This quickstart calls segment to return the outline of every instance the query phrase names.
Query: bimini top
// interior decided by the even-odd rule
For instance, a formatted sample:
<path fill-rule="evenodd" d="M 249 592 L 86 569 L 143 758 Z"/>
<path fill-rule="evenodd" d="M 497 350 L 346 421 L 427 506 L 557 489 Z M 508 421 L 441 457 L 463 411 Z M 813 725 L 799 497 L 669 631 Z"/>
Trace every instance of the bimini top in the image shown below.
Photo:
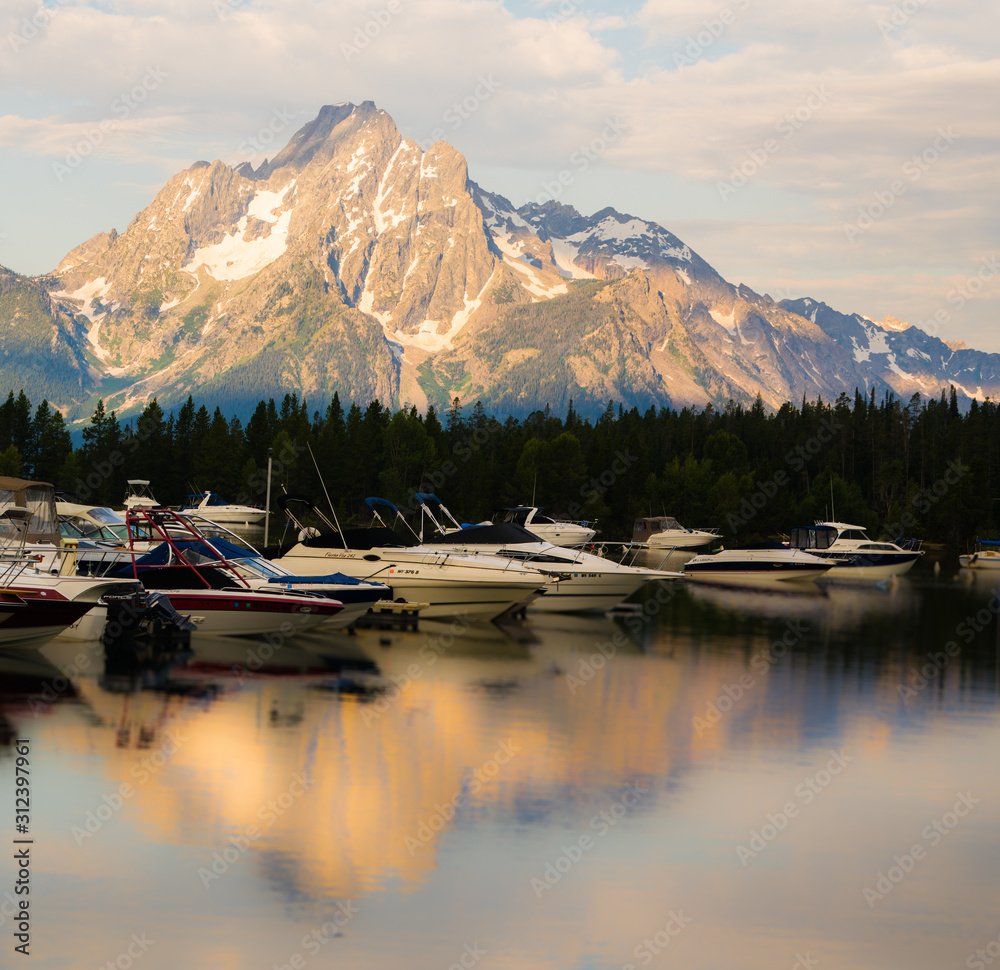
<path fill-rule="evenodd" d="M 54 487 L 51 483 L 30 481 L 11 477 L 0 477 L 0 509 L 7 506 L 15 506 L 30 509 L 31 515 L 27 522 L 26 540 L 30 542 L 49 542 L 55 545 L 60 545 L 60 537 Z M 19 528 L 8 518 L 0 527 L 0 538 L 8 541 L 17 537 Z"/>

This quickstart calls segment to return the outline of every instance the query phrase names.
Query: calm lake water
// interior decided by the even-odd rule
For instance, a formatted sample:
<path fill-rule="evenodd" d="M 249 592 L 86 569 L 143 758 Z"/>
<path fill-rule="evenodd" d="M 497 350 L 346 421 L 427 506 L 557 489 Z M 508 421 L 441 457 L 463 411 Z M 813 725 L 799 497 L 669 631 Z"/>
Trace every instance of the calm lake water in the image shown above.
<path fill-rule="evenodd" d="M 890 589 L 844 586 L 792 594 L 661 586 L 628 619 L 535 616 L 506 629 L 423 624 L 419 633 L 310 634 L 282 644 L 255 675 L 239 673 L 250 657 L 264 653 L 261 641 L 194 638 L 194 654 L 151 670 L 105 670 L 99 646 L 54 642 L 39 653 L 0 658 L 0 773 L 5 837 L 14 838 L 14 739 L 29 739 L 32 792 L 31 959 L 15 954 L 9 917 L 0 933 L 1 966 L 223 970 L 290 968 L 585 970 L 637 967 L 734 968 L 951 968 L 989 966 L 1000 952 L 1000 660 L 993 582 L 933 574 L 927 565 Z M 64 682 L 57 668 L 83 653 L 93 662 Z M 0 869 L 0 898 L 14 886 L 10 862 Z"/>

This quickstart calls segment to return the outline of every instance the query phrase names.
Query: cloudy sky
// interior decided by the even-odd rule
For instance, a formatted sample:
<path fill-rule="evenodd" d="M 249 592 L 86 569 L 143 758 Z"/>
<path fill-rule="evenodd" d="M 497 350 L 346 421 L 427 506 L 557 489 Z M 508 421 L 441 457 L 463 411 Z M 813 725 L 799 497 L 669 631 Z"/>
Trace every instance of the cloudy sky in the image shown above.
<path fill-rule="evenodd" d="M 587 213 L 607 206 L 660 222 L 693 247 L 727 278 L 778 298 L 811 296 L 879 320 L 890 314 L 918 325 L 936 319 L 940 337 L 1000 352 L 1000 224 L 997 207 L 1000 6 L 981 0 L 904 0 L 897 4 L 852 0 L 638 0 L 630 4 L 583 0 L 44 0 L 7 0 L 0 15 L 0 161 L 4 175 L 0 227 L 0 263 L 29 275 L 53 269 L 67 250 L 100 230 L 123 229 L 170 175 L 199 159 L 262 162 L 325 103 L 372 100 L 421 144 L 442 136 L 466 154 L 472 178 L 518 203 L 555 196 Z"/>

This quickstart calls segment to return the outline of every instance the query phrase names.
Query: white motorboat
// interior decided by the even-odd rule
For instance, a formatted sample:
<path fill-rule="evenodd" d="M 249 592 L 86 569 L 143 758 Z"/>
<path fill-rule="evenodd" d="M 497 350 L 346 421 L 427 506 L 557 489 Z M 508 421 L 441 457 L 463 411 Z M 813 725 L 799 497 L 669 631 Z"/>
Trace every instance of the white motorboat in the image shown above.
<path fill-rule="evenodd" d="M 830 561 L 834 567 L 828 575 L 827 579 L 869 579 L 878 580 L 907 573 L 924 553 L 918 549 L 905 549 L 890 541 L 872 541 L 861 526 L 839 522 L 817 521 L 813 526 L 792 528 L 788 547 L 808 552 Z"/>
<path fill-rule="evenodd" d="M 503 513 L 503 522 L 511 522 L 521 526 L 542 540 L 557 546 L 571 547 L 584 545 L 596 536 L 596 529 L 591 528 L 588 521 L 558 520 L 542 514 L 542 509 L 530 505 L 497 509 L 497 513 Z"/>
<path fill-rule="evenodd" d="M 326 575 L 335 570 L 356 578 L 385 583 L 391 588 L 393 600 L 428 604 L 420 613 L 422 618 L 465 617 L 472 619 L 493 619 L 511 610 L 520 608 L 535 600 L 554 579 L 553 575 L 544 575 L 537 569 L 504 559 L 460 555 L 453 549 L 438 551 L 427 550 L 406 541 L 387 527 L 340 529 L 303 496 L 284 495 L 278 502 L 298 529 L 298 539 L 276 562 L 297 575 Z M 324 532 L 309 523 L 314 521 L 322 524 Z"/>
<path fill-rule="evenodd" d="M 188 495 L 189 504 L 179 510 L 182 515 L 196 514 L 216 523 L 227 524 L 255 525 L 264 521 L 269 513 L 263 509 L 252 506 L 228 503 L 211 491 Z M 193 500 L 199 500 L 194 505 Z"/>
<path fill-rule="evenodd" d="M 121 513 L 106 507 L 60 501 L 56 501 L 56 510 L 60 525 L 60 531 L 64 538 L 87 538 L 104 541 L 118 541 L 127 542 L 128 537 L 125 519 Z"/>
<path fill-rule="evenodd" d="M 718 530 L 700 530 L 684 528 L 673 516 L 648 516 L 636 518 L 634 525 L 632 542 L 654 549 L 692 549 L 708 545 L 720 539 Z"/>
<path fill-rule="evenodd" d="M 833 563 L 814 555 L 776 543 L 723 550 L 717 553 L 697 555 L 683 565 L 683 575 L 689 580 L 739 586 L 767 586 L 792 581 L 813 581 L 827 574 L 833 568 Z"/>
<path fill-rule="evenodd" d="M 129 479 L 127 483 L 127 489 L 125 498 L 122 505 L 126 511 L 133 509 L 146 508 L 156 508 L 161 506 L 152 493 L 149 480 L 139 479 Z"/>
<path fill-rule="evenodd" d="M 680 574 L 629 566 L 581 551 L 564 548 L 542 540 L 516 523 L 506 522 L 495 525 L 461 527 L 455 518 L 435 495 L 417 492 L 415 496 L 424 514 L 431 520 L 438 534 L 424 543 L 421 548 L 436 550 L 453 550 L 464 555 L 495 556 L 543 570 L 557 571 L 571 578 L 569 585 L 551 585 L 544 596 L 530 604 L 529 609 L 544 612 L 604 612 L 613 608 L 651 581 L 662 579 L 679 578 Z"/>
<path fill-rule="evenodd" d="M 976 540 L 975 549 L 972 553 L 959 555 L 959 563 L 962 568 L 989 570 L 1000 570 L 1000 540 Z"/>

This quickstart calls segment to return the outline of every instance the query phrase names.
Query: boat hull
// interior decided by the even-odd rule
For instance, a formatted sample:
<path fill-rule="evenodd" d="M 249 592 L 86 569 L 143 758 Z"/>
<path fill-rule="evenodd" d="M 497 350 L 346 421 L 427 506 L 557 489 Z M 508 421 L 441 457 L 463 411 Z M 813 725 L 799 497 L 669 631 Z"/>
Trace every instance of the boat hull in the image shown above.
<path fill-rule="evenodd" d="M 194 623 L 198 632 L 227 636 L 249 636 L 276 633 L 290 634 L 315 627 L 341 611 L 340 605 L 317 598 L 311 602 L 303 602 L 300 598 L 256 595 L 251 592 L 179 590 L 162 590 L 168 594 L 171 604 L 177 612 Z"/>
<path fill-rule="evenodd" d="M 692 532 L 676 532 L 666 531 L 653 534 L 646 541 L 646 545 L 651 549 L 689 549 L 705 547 L 720 537 L 710 533 Z"/>
<path fill-rule="evenodd" d="M 835 566 L 826 574 L 826 580 L 861 580 L 865 579 L 878 580 L 905 574 L 912 568 L 920 557 L 920 553 L 905 553 L 888 557 L 883 555 L 868 557 L 856 554 L 846 554 L 842 557 L 824 555 L 820 557 L 832 560 Z"/>
<path fill-rule="evenodd" d="M 959 563 L 962 568 L 978 569 L 985 570 L 1000 570 L 1000 553 L 992 551 L 987 552 L 981 552 L 964 555 L 959 555 Z"/>
<path fill-rule="evenodd" d="M 829 573 L 827 569 L 806 568 L 796 569 L 776 569 L 770 572 L 739 569 L 734 568 L 702 571 L 685 571 L 685 578 L 694 581 L 729 585 L 756 586 L 767 586 L 772 587 L 777 584 L 789 582 L 812 582 Z"/>
<path fill-rule="evenodd" d="M 528 575 L 525 570 L 506 569 L 499 565 L 489 567 L 452 556 L 417 557 L 398 550 L 324 550 L 298 545 L 277 561 L 287 569 L 307 575 L 325 575 L 335 569 L 355 578 L 376 581 L 390 586 L 392 600 L 428 604 L 419 614 L 423 618 L 467 617 L 473 619 L 492 619 L 533 599 L 545 587 L 544 579 L 540 574 Z"/>

